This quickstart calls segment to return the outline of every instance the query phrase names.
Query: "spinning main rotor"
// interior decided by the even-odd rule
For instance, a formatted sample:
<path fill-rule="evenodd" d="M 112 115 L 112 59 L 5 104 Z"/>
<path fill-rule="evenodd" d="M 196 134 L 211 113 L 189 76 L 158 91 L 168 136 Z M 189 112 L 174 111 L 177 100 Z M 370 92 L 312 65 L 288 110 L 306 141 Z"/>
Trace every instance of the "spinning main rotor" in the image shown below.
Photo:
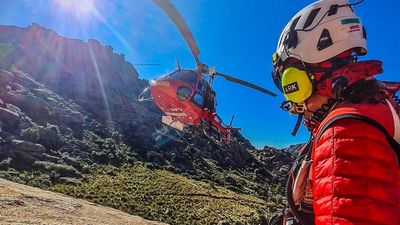
<path fill-rule="evenodd" d="M 274 93 L 256 85 L 248 82 L 216 71 L 214 67 L 210 68 L 208 65 L 201 63 L 199 57 L 200 51 L 196 41 L 193 36 L 189 28 L 185 22 L 183 18 L 169 0 L 153 0 L 169 17 L 173 22 L 180 32 L 188 45 L 196 62 L 196 69 L 199 73 L 204 74 L 209 74 L 211 82 L 215 76 L 219 76 L 224 78 L 229 81 L 243 85 L 262 92 L 275 97 L 278 96 Z"/>

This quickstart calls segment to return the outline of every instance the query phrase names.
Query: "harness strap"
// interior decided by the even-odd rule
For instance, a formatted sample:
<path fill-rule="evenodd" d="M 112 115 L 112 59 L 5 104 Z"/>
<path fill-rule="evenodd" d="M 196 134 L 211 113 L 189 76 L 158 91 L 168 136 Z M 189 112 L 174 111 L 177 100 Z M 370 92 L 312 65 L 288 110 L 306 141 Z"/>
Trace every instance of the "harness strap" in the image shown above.
<path fill-rule="evenodd" d="M 312 149 L 313 137 L 311 136 L 309 141 L 308 142 L 303 148 L 292 167 L 291 172 L 288 177 L 286 185 L 286 192 L 285 194 L 287 198 L 287 207 L 291 212 L 298 222 L 294 224 L 308 225 L 312 225 L 315 224 L 314 221 L 314 213 L 310 212 L 301 211 L 299 206 L 294 202 L 293 189 L 292 189 L 294 185 L 295 181 L 295 176 L 294 174 L 298 175 L 299 170 L 303 161 L 306 160 L 310 160 L 311 156 Z M 312 207 L 310 210 L 312 211 Z"/>
<path fill-rule="evenodd" d="M 365 122 L 377 128 L 385 135 L 387 140 L 391 146 L 393 150 L 394 150 L 397 157 L 399 168 L 400 166 L 400 145 L 389 133 L 381 124 L 374 120 L 368 117 L 360 115 L 347 113 L 349 114 L 342 114 L 334 117 L 327 122 L 320 130 L 317 136 L 316 142 L 318 142 L 324 132 L 335 122 L 342 119 L 353 119 Z"/>

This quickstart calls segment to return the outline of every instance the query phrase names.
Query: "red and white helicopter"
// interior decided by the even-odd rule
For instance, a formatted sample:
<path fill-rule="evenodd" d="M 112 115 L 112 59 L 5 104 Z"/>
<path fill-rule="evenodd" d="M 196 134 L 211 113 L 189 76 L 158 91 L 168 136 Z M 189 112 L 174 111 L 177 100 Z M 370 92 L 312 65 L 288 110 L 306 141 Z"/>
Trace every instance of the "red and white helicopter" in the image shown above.
<path fill-rule="evenodd" d="M 199 55 L 200 51 L 196 42 L 192 34 L 184 20 L 172 4 L 167 0 L 154 0 L 155 3 L 168 15 L 180 32 L 188 45 L 196 62 L 196 69 L 182 69 L 177 61 L 178 68 L 171 73 L 163 77 L 150 82 L 150 86 L 143 91 L 138 97 L 139 101 L 152 100 L 165 115 L 162 118 L 163 124 L 167 125 L 163 131 L 157 131 L 162 135 L 172 135 L 168 131 L 168 127 L 173 127 L 176 135 L 172 136 L 178 140 L 183 136 L 204 135 L 218 145 L 229 145 L 231 140 L 231 130 L 240 130 L 240 128 L 232 128 L 233 115 L 229 125 L 225 125 L 215 111 L 215 92 L 212 88 L 212 84 L 215 77 L 222 77 L 229 81 L 237 83 L 257 90 L 269 95 L 276 96 L 276 94 L 256 85 L 216 71 L 214 68 L 210 68 L 199 60 Z M 148 98 L 144 97 L 149 91 L 152 96 Z M 208 74 L 208 79 L 205 78 Z"/>

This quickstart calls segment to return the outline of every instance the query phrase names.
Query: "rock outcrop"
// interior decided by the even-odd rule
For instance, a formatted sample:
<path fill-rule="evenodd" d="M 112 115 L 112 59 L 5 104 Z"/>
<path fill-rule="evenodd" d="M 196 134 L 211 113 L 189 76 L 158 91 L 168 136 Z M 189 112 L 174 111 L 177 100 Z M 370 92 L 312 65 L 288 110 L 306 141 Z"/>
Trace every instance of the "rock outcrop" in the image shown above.
<path fill-rule="evenodd" d="M 110 208 L 102 206 L 86 201 L 72 198 L 64 195 L 46 191 L 0 179 L 0 223 L 4 225 L 31 224 L 56 225 L 73 224 L 78 225 L 82 224 L 89 225 L 124 225 L 128 224 L 133 225 L 167 225 L 164 223 L 151 221 Z"/>
<path fill-rule="evenodd" d="M 150 103 L 138 103 L 137 96 L 148 85 L 148 81 L 139 79 L 138 73 L 132 65 L 124 59 L 124 55 L 114 53 L 111 46 L 104 46 L 96 40 L 90 40 L 86 42 L 79 40 L 63 38 L 53 31 L 42 27 L 37 24 L 33 24 L 27 28 L 21 28 L 10 26 L 0 26 L 0 44 L 4 52 L 0 57 L 0 67 L 7 69 L 0 71 L 0 85 L 10 88 L 14 93 L 5 93 L 1 96 L 4 101 L 18 106 L 22 111 L 26 111 L 30 118 L 36 121 L 44 123 L 41 119 L 45 117 L 55 120 L 60 119 L 70 119 L 70 125 L 78 129 L 84 118 L 76 114 L 69 118 L 61 118 L 67 114 L 62 107 L 48 105 L 55 93 L 64 98 L 72 100 L 78 105 L 83 106 L 90 115 L 101 123 L 111 121 L 115 123 L 126 133 L 127 140 L 133 139 L 139 139 L 140 132 L 149 133 L 151 128 L 159 123 L 161 115 L 157 108 Z"/>

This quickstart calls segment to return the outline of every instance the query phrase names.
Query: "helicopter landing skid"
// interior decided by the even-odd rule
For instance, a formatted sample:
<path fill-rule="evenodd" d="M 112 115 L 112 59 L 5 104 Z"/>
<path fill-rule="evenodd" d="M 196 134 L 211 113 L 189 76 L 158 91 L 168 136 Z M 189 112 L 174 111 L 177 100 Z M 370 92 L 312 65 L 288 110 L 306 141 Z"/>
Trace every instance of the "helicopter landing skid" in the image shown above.
<path fill-rule="evenodd" d="M 146 88 L 138 95 L 138 100 L 139 102 L 148 101 L 152 101 L 154 100 L 152 96 L 150 95 L 149 94 L 150 86 Z M 146 96 L 147 95 L 149 96 Z"/>
<path fill-rule="evenodd" d="M 181 131 L 175 129 L 167 126 L 163 124 L 161 129 L 157 129 L 156 127 L 155 131 L 152 135 L 156 143 L 156 147 L 160 147 L 170 142 L 171 141 L 175 141 L 181 143 L 185 143 L 185 140 L 183 139 L 183 135 Z"/>
<path fill-rule="evenodd" d="M 221 147 L 224 145 L 223 138 L 220 136 L 222 135 L 218 130 L 216 127 L 209 123 L 205 121 L 203 121 L 202 126 L 202 130 L 204 135 L 215 144 Z"/>

